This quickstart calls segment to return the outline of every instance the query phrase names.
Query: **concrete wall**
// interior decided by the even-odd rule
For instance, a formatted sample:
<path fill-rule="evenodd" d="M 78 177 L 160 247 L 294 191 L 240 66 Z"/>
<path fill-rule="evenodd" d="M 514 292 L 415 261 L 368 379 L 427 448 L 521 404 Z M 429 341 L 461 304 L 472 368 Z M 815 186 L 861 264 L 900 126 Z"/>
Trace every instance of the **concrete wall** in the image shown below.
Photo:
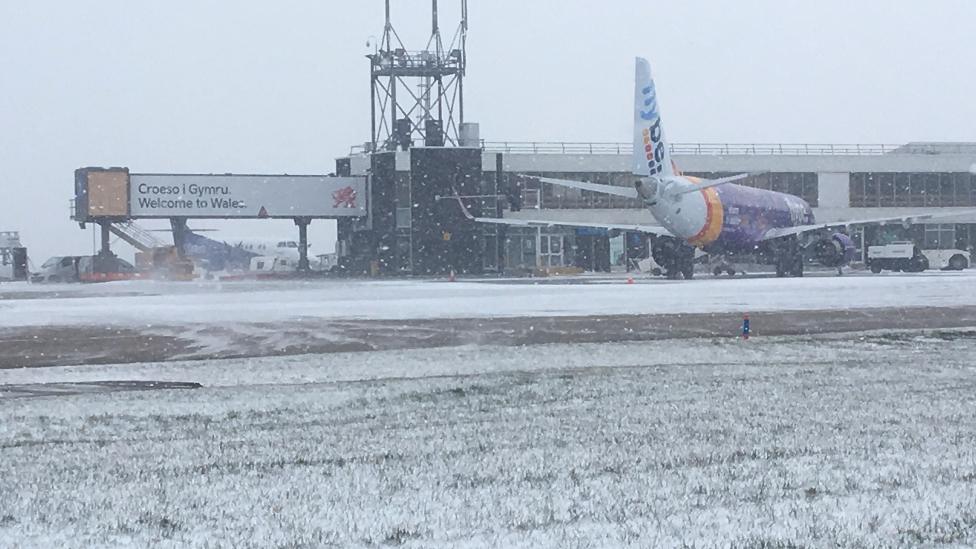
<path fill-rule="evenodd" d="M 673 158 L 680 169 L 691 172 L 750 172 L 757 171 L 835 173 L 866 172 L 968 172 L 976 161 L 976 155 L 962 154 L 920 154 L 890 153 L 882 155 L 693 155 L 678 155 Z M 515 172 L 629 172 L 631 167 L 629 154 L 525 154 L 505 153 L 504 158 L 504 170 Z M 483 157 L 483 171 L 494 171 L 494 152 L 484 152 Z"/>
<path fill-rule="evenodd" d="M 915 154 L 892 153 L 881 155 L 680 155 L 674 157 L 675 163 L 683 170 L 690 172 L 750 172 L 761 171 L 784 172 L 811 172 L 823 174 L 844 174 L 854 172 L 968 172 L 976 162 L 976 155 L 960 154 Z M 541 154 L 503 153 L 503 169 L 508 172 L 630 172 L 630 154 Z M 369 166 L 368 156 L 351 156 L 352 175 L 364 175 Z M 396 156 L 396 171 L 410 171 L 410 152 L 397 151 Z M 483 171 L 495 172 L 495 152 L 486 151 L 482 155 Z"/>

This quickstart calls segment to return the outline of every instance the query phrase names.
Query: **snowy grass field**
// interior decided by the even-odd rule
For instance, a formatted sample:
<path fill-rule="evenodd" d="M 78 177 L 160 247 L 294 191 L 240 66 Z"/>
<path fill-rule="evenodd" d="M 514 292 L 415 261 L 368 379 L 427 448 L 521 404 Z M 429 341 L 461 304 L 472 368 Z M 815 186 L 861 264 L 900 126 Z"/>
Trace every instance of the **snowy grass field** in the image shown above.
<path fill-rule="evenodd" d="M 156 364 L 0 370 L 0 384 L 63 383 L 116 379 L 178 380 L 205 384 L 197 390 L 124 392 L 0 400 L 0 547 L 194 546 L 199 547 L 682 547 L 969 547 L 976 543 L 976 331 L 956 330 L 925 335 L 888 333 L 858 335 L 593 344 L 453 348 Z"/>

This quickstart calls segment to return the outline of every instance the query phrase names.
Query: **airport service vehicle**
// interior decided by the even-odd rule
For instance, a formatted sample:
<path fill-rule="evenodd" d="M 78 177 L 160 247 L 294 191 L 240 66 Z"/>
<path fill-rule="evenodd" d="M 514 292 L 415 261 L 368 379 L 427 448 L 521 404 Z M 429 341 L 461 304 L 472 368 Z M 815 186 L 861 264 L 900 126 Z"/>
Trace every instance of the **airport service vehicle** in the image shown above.
<path fill-rule="evenodd" d="M 129 280 L 142 277 L 130 263 L 114 257 L 115 272 L 107 273 L 98 273 L 93 269 L 96 256 L 55 256 L 44 262 L 40 267 L 40 271 L 31 275 L 31 282 L 38 283 L 93 282 L 99 282 L 117 280 Z"/>
<path fill-rule="evenodd" d="M 249 267 L 249 271 L 253 272 L 268 273 L 292 273 L 297 271 L 299 262 L 297 257 L 274 255 L 267 256 L 259 256 L 251 258 Z M 337 266 L 338 262 L 338 258 L 337 254 L 321 254 L 316 256 L 311 262 L 311 269 L 319 271 L 328 271 Z"/>
<path fill-rule="evenodd" d="M 325 254 L 319 254 L 315 255 L 317 262 L 317 270 L 330 271 L 338 267 L 339 261 L 339 257 L 338 253 L 327 253 Z"/>
<path fill-rule="evenodd" d="M 753 256 L 756 262 L 775 265 L 777 276 L 803 276 L 804 263 L 808 257 L 824 266 L 841 269 L 853 259 L 856 250 L 851 238 L 845 232 L 848 227 L 897 222 L 907 225 L 920 221 L 949 215 L 972 214 L 975 210 L 944 212 L 924 212 L 896 217 L 825 223 L 817 223 L 810 205 L 798 196 L 734 184 L 754 174 L 743 174 L 711 180 L 681 175 L 672 161 L 669 146 L 665 138 L 656 90 L 648 61 L 638 57 L 636 65 L 632 172 L 634 176 L 633 188 L 558 179 L 529 176 L 546 183 L 641 200 L 659 225 L 645 224 L 634 225 L 503 218 L 476 218 L 471 215 L 462 197 L 456 196 L 465 216 L 477 222 L 522 226 L 560 226 L 597 228 L 653 234 L 652 256 L 670 278 L 693 278 L 696 248 L 720 259 L 747 254 Z"/>
<path fill-rule="evenodd" d="M 294 273 L 297 269 L 298 261 L 274 256 L 259 256 L 251 258 L 249 272 L 260 273 Z"/>
<path fill-rule="evenodd" d="M 259 273 L 295 273 L 298 269 L 299 260 L 290 256 L 284 257 L 276 255 L 260 256 L 251 258 L 249 269 L 250 272 Z M 336 267 L 338 263 L 338 258 L 337 254 L 319 254 L 311 262 L 312 269 L 318 271 L 328 271 Z"/>
<path fill-rule="evenodd" d="M 911 272 L 920 272 L 929 268 L 929 261 L 924 253 L 912 242 L 897 242 L 885 245 L 869 246 L 868 251 L 867 265 L 873 273 L 879 273 L 884 270 Z"/>
<path fill-rule="evenodd" d="M 896 242 L 884 245 L 872 246 L 868 247 L 868 254 L 867 265 L 873 273 L 879 273 L 884 270 L 911 272 L 920 272 L 932 267 L 942 270 L 962 270 L 969 266 L 971 258 L 968 252 L 956 249 L 942 250 L 922 250 L 912 242 Z"/>
<path fill-rule="evenodd" d="M 20 241 L 19 233 L 14 231 L 0 231 L 0 281 L 20 281 L 27 280 L 28 276 L 27 263 L 28 265 L 27 251 Z"/>
<path fill-rule="evenodd" d="M 298 270 L 298 260 L 290 259 L 272 255 L 273 256 L 256 256 L 251 258 L 247 271 L 234 271 L 219 275 L 220 280 L 224 281 L 245 280 L 271 280 L 292 277 Z"/>
<path fill-rule="evenodd" d="M 175 246 L 169 245 L 150 248 L 144 251 L 140 251 L 135 254 L 135 265 L 138 271 L 145 274 L 149 277 L 158 279 L 187 281 L 195 279 L 194 264 L 191 260 L 180 255 Z"/>
<path fill-rule="evenodd" d="M 968 268 L 971 264 L 971 254 L 965 250 L 953 249 L 935 249 L 931 250 L 922 250 L 928 260 L 931 268 L 943 270 L 962 270 Z"/>

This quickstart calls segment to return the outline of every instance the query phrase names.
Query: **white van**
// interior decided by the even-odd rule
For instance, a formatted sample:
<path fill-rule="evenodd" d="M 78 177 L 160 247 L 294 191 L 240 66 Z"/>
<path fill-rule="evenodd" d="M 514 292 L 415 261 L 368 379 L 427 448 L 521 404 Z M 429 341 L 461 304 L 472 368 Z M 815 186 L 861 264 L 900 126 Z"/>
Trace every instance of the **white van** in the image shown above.
<path fill-rule="evenodd" d="M 257 256 L 250 259 L 249 271 L 256 273 L 282 273 L 293 272 L 297 271 L 298 261 L 293 259 L 274 256 Z"/>

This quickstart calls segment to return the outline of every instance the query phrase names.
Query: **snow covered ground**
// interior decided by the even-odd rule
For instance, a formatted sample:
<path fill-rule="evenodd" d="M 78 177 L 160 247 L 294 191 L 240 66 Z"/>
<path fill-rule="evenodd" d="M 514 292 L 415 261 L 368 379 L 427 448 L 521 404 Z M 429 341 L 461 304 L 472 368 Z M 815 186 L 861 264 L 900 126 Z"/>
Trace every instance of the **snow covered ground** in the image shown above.
<path fill-rule="evenodd" d="M 0 370 L 0 385 L 147 379 L 202 382 L 203 389 L 0 399 L 0 547 L 182 546 L 291 547 L 403 545 L 409 547 L 623 547 L 972 546 L 976 541 L 976 331 L 956 330 L 921 335 L 896 333 L 733 340 L 453 348 L 157 364 Z"/>
<path fill-rule="evenodd" d="M 0 285 L 0 327 L 107 324 L 128 326 L 199 323 L 270 322 L 306 318 L 333 319 L 388 319 L 451 318 L 721 312 L 976 305 L 976 270 L 955 273 L 933 272 L 914 274 L 890 273 L 872 276 L 814 276 L 801 279 L 754 278 L 675 281 L 642 278 L 630 286 L 619 277 L 589 279 L 590 283 L 551 283 L 531 284 L 508 281 L 449 282 L 421 280 L 368 281 L 334 280 L 307 282 L 176 283 L 137 281 L 88 286 Z M 556 282 L 588 281 L 571 278 Z"/>

